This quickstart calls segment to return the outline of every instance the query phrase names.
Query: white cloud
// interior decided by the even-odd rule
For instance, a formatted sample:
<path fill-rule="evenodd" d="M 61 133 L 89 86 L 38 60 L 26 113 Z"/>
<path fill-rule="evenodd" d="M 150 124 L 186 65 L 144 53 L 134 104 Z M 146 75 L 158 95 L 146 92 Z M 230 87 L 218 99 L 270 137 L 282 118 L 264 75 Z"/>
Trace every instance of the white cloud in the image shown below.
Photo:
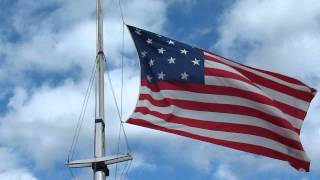
<path fill-rule="evenodd" d="M 15 152 L 9 149 L 1 147 L 0 150 L 0 161 L 2 162 L 0 165 L 0 179 L 22 180 L 37 180 L 37 178 L 31 173 L 29 169 L 26 168 L 21 166 L 21 160 L 17 158 L 22 158 L 16 156 Z"/>
<path fill-rule="evenodd" d="M 315 171 L 319 173 L 320 163 L 320 141 L 316 141 L 320 138 L 320 123 L 318 119 L 320 115 L 319 111 L 320 103 L 320 96 L 319 93 L 313 101 L 302 129 L 301 138 L 302 143 L 307 153 L 307 154 L 311 160 L 311 171 Z M 320 88 L 320 85 L 317 85 L 318 89 Z"/>
<path fill-rule="evenodd" d="M 19 170 L 10 170 L 0 173 L 0 179 L 4 179 L 19 180 L 37 180 L 33 175 L 28 172 L 27 171 L 18 169 Z"/>
<path fill-rule="evenodd" d="M 22 40 L 17 43 L 1 43 L 1 52 L 6 58 L 2 65 L 0 76 L 1 83 L 20 84 L 31 81 L 25 78 L 32 72 L 36 72 L 40 74 L 55 73 L 68 73 L 77 67 L 80 76 L 89 72 L 89 68 L 95 57 L 96 39 L 95 4 L 89 0 L 73 1 L 51 1 L 40 3 L 33 1 L 18 1 L 13 7 L 23 10 L 8 18 L 14 22 L 9 24 L 17 31 Z M 127 23 L 159 32 L 166 19 L 165 13 L 167 5 L 164 1 L 158 0 L 148 4 L 148 1 L 134 0 L 136 1 L 125 1 L 123 8 L 124 10 Z M 109 61 L 115 65 L 119 65 L 122 40 L 122 23 L 118 9 L 117 4 L 110 4 L 106 3 L 105 34 L 105 45 L 106 55 Z M 124 49 L 126 52 L 131 54 L 135 53 L 132 41 L 125 28 L 125 47 L 133 47 Z M 51 13 L 36 13 L 47 7 L 54 9 Z"/>
<path fill-rule="evenodd" d="M 141 154 L 137 153 L 134 154 L 134 159 L 132 165 L 132 170 L 139 169 L 143 169 L 145 171 L 156 171 L 158 167 L 157 166 L 154 162 L 153 164 L 152 161 L 150 158 L 148 158 Z"/>
<path fill-rule="evenodd" d="M 228 165 L 221 164 L 223 165 L 219 165 L 214 175 L 215 179 L 222 180 L 235 180 L 239 179 L 237 177 L 232 171 Z"/>
<path fill-rule="evenodd" d="M 229 57 L 239 57 L 240 53 L 248 64 L 267 69 L 284 73 L 300 78 L 319 78 L 320 64 L 318 59 L 320 50 L 320 35 L 319 31 L 320 27 L 319 21 L 320 15 L 320 4 L 317 0 L 297 1 L 285 0 L 281 1 L 273 0 L 270 1 L 266 0 L 259 1 L 249 0 L 244 0 L 235 2 L 230 9 L 226 12 L 221 20 L 221 25 L 219 29 L 220 34 L 220 38 L 215 46 L 221 50 Z"/>
<path fill-rule="evenodd" d="M 8 82 L 12 83 L 14 88 L 12 97 L 9 104 L 10 110 L 0 121 L 0 142 L 7 147 L 19 149 L 36 164 L 36 168 L 55 165 L 64 161 L 71 141 L 74 126 L 79 114 L 90 68 L 95 56 L 95 3 L 89 0 L 79 1 L 48 1 L 40 3 L 34 1 L 20 2 L 15 6 L 24 9 L 12 17 L 14 27 L 23 37 L 21 42 L 4 44 L 0 39 L 0 53 L 4 53 L 8 58 L 1 67 L 0 76 L 1 83 Z M 284 1 L 255 1 L 243 0 L 234 4 L 225 16 L 226 24 L 222 24 L 220 31 L 221 37 L 217 46 L 226 52 L 237 53 L 238 42 L 252 44 L 252 49 L 246 57 L 247 61 L 252 64 L 251 60 L 262 56 L 266 59 L 274 59 L 270 64 L 280 59 L 287 63 L 292 61 L 286 56 L 293 47 L 295 54 L 293 58 L 295 63 L 289 63 L 297 69 L 304 63 L 301 59 L 308 59 L 309 63 L 305 67 L 310 68 L 310 72 L 296 71 L 292 72 L 284 66 L 274 67 L 304 78 L 314 76 L 319 70 L 314 54 L 319 52 L 319 34 L 315 30 L 319 26 L 315 23 L 318 13 L 317 6 L 301 8 L 297 14 L 307 14 L 303 18 L 294 16 L 287 26 L 283 26 L 283 21 L 294 15 L 291 10 L 297 6 L 296 2 L 291 6 Z M 215 168 L 215 161 L 228 163 L 219 166 L 213 176 L 222 179 L 237 179 L 235 174 L 229 172 L 234 169 L 228 164 L 234 163 L 242 167 L 243 174 L 251 172 L 252 166 L 261 171 L 288 169 L 287 164 L 265 158 L 260 158 L 208 144 L 191 140 L 181 137 L 131 125 L 126 125 L 129 137 L 131 143 L 158 149 L 168 147 L 160 150 L 163 154 L 164 158 L 187 164 L 201 173 L 211 173 Z M 127 23 L 156 32 L 161 32 L 166 19 L 167 2 L 163 1 L 134 0 L 124 2 L 125 17 Z M 106 4 L 105 39 L 105 46 L 108 62 L 118 66 L 120 61 L 122 24 L 116 7 L 111 4 Z M 30 87 L 24 83 L 36 80 L 28 76 L 29 71 L 35 72 L 59 74 L 69 71 L 76 66 L 85 73 L 79 72 L 80 80 L 64 80 L 57 87 L 43 82 L 37 87 Z M 124 117 L 128 116 L 135 106 L 138 90 L 138 71 L 127 67 L 125 76 L 124 101 Z M 108 146 L 113 152 L 116 145 L 117 133 L 113 127 L 117 127 L 117 121 L 116 111 L 110 91 L 106 88 L 107 129 L 109 142 Z M 80 138 L 79 150 L 84 151 L 79 156 L 86 157 L 92 154 L 92 142 L 93 118 L 91 109 L 86 118 Z M 155 155 L 145 152 L 136 156 L 137 160 L 133 161 L 133 169 L 143 168 L 151 171 L 157 166 L 152 163 L 144 163 Z M 306 145 L 306 149 L 314 157 L 319 156 L 318 143 L 319 133 L 305 134 L 306 139 L 310 139 L 314 145 Z M 131 39 L 125 29 L 126 63 L 132 65 L 132 57 L 135 53 Z M 32 14 L 37 8 L 43 7 L 52 3 L 56 3 L 58 8 L 52 13 L 35 18 Z M 116 69 L 111 72 L 118 101 L 120 89 L 120 70 Z M 34 178 L 26 169 L 22 168 L 15 174 L 27 177 Z M 310 117 L 307 122 L 318 129 L 320 124 L 315 121 L 315 116 Z M 279 6 L 279 13 L 272 13 L 274 6 Z M 266 24 L 270 24 L 269 28 L 264 28 Z M 314 114 L 316 108 L 309 113 Z M 244 24 L 244 20 L 249 21 Z M 181 153 L 182 148 L 185 152 Z"/>
<path fill-rule="evenodd" d="M 8 147 L 17 148 L 25 154 L 31 157 L 35 162 L 37 167 L 48 167 L 52 166 L 58 161 L 64 161 L 66 157 L 67 151 L 70 144 L 75 123 L 78 118 L 81 103 L 84 92 L 82 84 L 76 85 L 70 81 L 66 81 L 63 86 L 54 88 L 47 86 L 36 89 L 28 95 L 27 94 L 25 89 L 21 88 L 17 88 L 9 104 L 10 106 L 10 111 L 1 119 L 0 130 L 1 137 L 0 139 L 1 143 Z M 86 127 L 93 127 L 88 124 L 86 122 Z M 85 129 L 86 133 L 89 134 L 89 129 Z"/>

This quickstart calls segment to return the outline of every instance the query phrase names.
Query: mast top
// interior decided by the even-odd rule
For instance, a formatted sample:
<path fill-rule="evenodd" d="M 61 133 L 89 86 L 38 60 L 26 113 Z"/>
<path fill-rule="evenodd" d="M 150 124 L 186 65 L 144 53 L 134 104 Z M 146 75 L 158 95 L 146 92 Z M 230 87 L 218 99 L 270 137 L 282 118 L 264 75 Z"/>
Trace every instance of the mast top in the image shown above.
<path fill-rule="evenodd" d="M 97 0 L 97 53 L 102 52 L 103 52 L 103 22 L 104 11 L 103 10 L 103 1 L 101 0 Z"/>

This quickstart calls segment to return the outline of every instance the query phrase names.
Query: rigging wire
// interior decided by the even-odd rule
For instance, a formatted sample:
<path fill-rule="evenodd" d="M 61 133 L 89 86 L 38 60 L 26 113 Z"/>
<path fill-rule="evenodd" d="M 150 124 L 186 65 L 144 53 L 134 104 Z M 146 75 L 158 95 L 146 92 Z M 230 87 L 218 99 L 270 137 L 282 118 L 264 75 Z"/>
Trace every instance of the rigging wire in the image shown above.
<path fill-rule="evenodd" d="M 126 171 L 123 170 L 122 176 L 123 174 L 122 178 L 123 177 L 122 179 L 124 179 L 127 175 L 131 167 L 133 160 L 132 159 L 129 163 L 128 161 L 129 164 L 126 169 Z M 121 180 L 121 179 L 120 178 L 120 180 Z"/>
<path fill-rule="evenodd" d="M 76 148 L 76 146 L 78 142 L 80 132 L 84 121 L 84 117 L 86 112 L 86 110 L 91 92 L 94 80 L 96 76 L 95 75 L 96 69 L 94 63 L 92 70 L 91 75 L 88 86 L 86 92 L 86 93 L 82 107 L 82 109 L 78 122 L 78 126 L 77 124 L 78 129 L 76 131 L 74 139 L 73 148 L 68 157 L 68 160 L 72 159 Z"/>
<path fill-rule="evenodd" d="M 120 103 L 120 107 L 121 119 L 119 120 L 123 121 L 123 94 L 124 78 L 124 29 L 125 23 L 124 25 L 124 20 L 123 20 L 122 27 L 122 42 L 121 59 L 121 88 Z M 123 16 L 122 14 L 122 20 L 123 18 Z M 120 3 L 120 0 L 119 1 Z"/>
<path fill-rule="evenodd" d="M 117 155 L 118 157 L 119 153 L 120 147 L 121 129 L 121 125 L 123 120 L 123 93 L 124 71 L 124 21 L 122 21 L 122 35 L 121 56 L 121 82 L 120 105 L 120 122 L 118 138 Z M 117 179 L 118 164 L 116 164 L 115 173 L 115 180 Z M 123 14 L 122 16 L 122 20 L 123 20 Z"/>
<path fill-rule="evenodd" d="M 76 180 L 76 178 L 71 168 L 67 168 L 69 169 L 69 172 L 71 176 L 72 180 Z"/>
<path fill-rule="evenodd" d="M 88 85 L 86 89 L 85 97 L 84 97 L 80 113 L 75 130 L 71 145 L 69 151 L 67 159 L 67 162 L 71 162 L 70 161 L 73 157 L 75 152 L 76 146 L 78 142 L 80 132 L 84 119 L 84 117 L 86 110 L 88 102 L 91 92 L 92 87 L 95 77 L 96 68 L 95 67 L 95 62 L 92 68 L 90 77 Z M 75 179 L 75 177 L 71 169 L 72 168 L 68 168 L 72 177 L 72 179 Z"/>
<path fill-rule="evenodd" d="M 121 0 L 118 0 L 118 3 L 121 15 L 122 21 L 125 25 L 124 16 Z"/>
<path fill-rule="evenodd" d="M 128 139 L 123 123 L 124 123 L 123 118 L 123 91 L 124 73 L 124 53 L 125 45 L 124 40 L 125 42 L 124 35 L 124 31 L 126 23 L 125 24 L 125 19 L 123 10 L 122 5 L 122 1 L 120 0 L 118 0 L 118 6 L 119 8 L 122 21 L 122 40 L 121 59 L 121 94 L 120 99 L 120 114 L 121 112 L 120 119 L 120 128 L 118 136 L 118 143 L 117 156 L 119 153 L 120 139 L 121 135 L 120 133 L 121 129 L 122 129 L 126 145 L 127 149 L 128 152 L 131 153 L 131 149 L 129 145 Z M 126 168 L 124 168 L 121 174 L 120 179 L 125 178 L 130 168 L 131 162 L 133 161 L 130 161 L 130 164 L 127 170 L 125 171 Z M 117 163 L 116 166 L 115 179 L 117 179 Z"/>
<path fill-rule="evenodd" d="M 120 132 L 122 129 L 122 131 L 124 135 L 125 142 L 128 153 L 131 153 L 131 149 L 128 141 L 128 137 L 127 137 L 123 123 L 125 123 L 120 119 L 122 119 L 122 115 L 117 101 L 116 98 L 115 92 L 114 89 L 111 78 L 110 73 L 108 69 L 109 68 L 106 68 L 106 72 L 108 79 L 109 85 L 110 83 L 110 87 L 112 94 L 113 98 L 116 108 L 118 117 L 120 124 Z M 118 141 L 118 145 L 119 147 L 119 142 L 121 141 Z M 118 153 L 117 155 L 119 155 Z"/>
<path fill-rule="evenodd" d="M 119 126 L 118 139 L 117 152 L 116 156 L 117 154 L 117 158 L 118 157 L 120 149 L 120 145 L 121 131 L 121 125 Z M 115 177 L 115 180 L 117 180 L 117 176 L 118 172 L 117 174 L 118 170 L 118 163 L 116 163 L 115 172 L 114 177 L 115 175 L 114 179 Z"/>
<path fill-rule="evenodd" d="M 124 173 L 128 167 L 129 163 L 128 161 L 127 161 L 121 173 L 120 180 L 124 179 L 125 178 Z"/>
<path fill-rule="evenodd" d="M 118 5 L 120 13 L 121 18 L 123 23 L 125 24 L 125 20 L 123 19 L 125 19 L 122 6 L 122 1 L 120 0 L 118 0 Z M 115 0 L 112 0 L 112 3 L 115 4 L 115 1 L 114 3 Z"/>
<path fill-rule="evenodd" d="M 109 85 L 110 83 L 110 88 L 112 93 L 113 99 L 116 107 L 118 118 L 122 127 L 123 132 L 125 139 L 128 151 L 131 152 L 131 149 L 129 145 L 128 140 L 126 133 L 124 129 L 123 123 L 126 123 L 121 120 L 122 117 L 120 113 L 120 109 L 118 103 L 116 99 L 116 97 L 114 89 L 111 78 L 110 73 L 108 69 L 109 68 L 106 68 L 106 72 L 108 79 Z"/>
<path fill-rule="evenodd" d="M 127 151 L 131 152 L 131 149 L 129 145 L 128 140 L 123 123 L 124 123 L 123 118 L 123 99 L 124 73 L 124 33 L 125 25 L 123 20 L 122 25 L 122 39 L 121 62 L 121 82 L 120 101 L 120 109 L 119 107 L 116 98 L 112 82 L 110 74 L 108 70 L 107 69 L 107 74 L 109 82 L 113 97 L 114 101 L 117 111 L 120 123 L 119 131 L 118 136 L 117 155 L 118 156 L 119 155 L 120 147 L 121 131 L 123 131 L 124 136 L 127 149 Z M 118 164 L 116 164 L 115 173 L 115 179 L 117 179 L 118 171 Z M 121 174 L 120 178 L 120 180 L 125 173 L 124 172 L 125 168 Z"/>

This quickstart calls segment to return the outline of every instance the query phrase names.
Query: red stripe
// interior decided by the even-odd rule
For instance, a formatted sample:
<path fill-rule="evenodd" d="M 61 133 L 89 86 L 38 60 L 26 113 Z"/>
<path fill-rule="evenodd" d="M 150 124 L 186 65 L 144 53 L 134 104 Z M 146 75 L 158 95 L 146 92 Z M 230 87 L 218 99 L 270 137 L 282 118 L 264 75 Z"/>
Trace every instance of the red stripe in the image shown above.
<path fill-rule="evenodd" d="M 307 171 L 309 171 L 310 162 L 307 162 L 290 156 L 277 151 L 273 150 L 269 148 L 259 146 L 250 144 L 235 142 L 218 139 L 206 137 L 178 130 L 170 129 L 162 127 L 140 119 L 135 119 L 131 118 L 128 120 L 128 124 L 129 123 L 154 129 L 171 133 L 204 141 L 231 148 L 239 150 L 269 157 L 281 160 L 288 161 L 291 165 L 297 169 L 303 168 Z"/>
<path fill-rule="evenodd" d="M 278 101 L 274 100 L 273 99 L 274 106 L 279 108 L 280 110 L 286 114 L 290 115 L 299 119 L 303 121 L 307 113 L 308 112 L 295 108 L 294 107 Z"/>
<path fill-rule="evenodd" d="M 248 66 L 241 64 L 232 60 L 226 58 L 222 56 L 206 50 L 200 49 L 203 51 L 207 53 L 212 55 L 217 56 L 224 59 L 228 61 L 230 61 L 244 67 L 252 69 L 262 73 L 264 73 L 279 79 L 284 81 L 298 85 L 301 85 L 306 87 L 310 89 L 311 91 L 314 90 L 314 89 L 308 86 L 302 82 L 298 80 L 291 77 L 287 76 L 277 73 L 269 71 L 263 70 Z"/>
<path fill-rule="evenodd" d="M 179 100 L 175 99 L 165 98 L 162 100 L 157 100 L 153 99 L 150 95 L 146 94 L 140 94 L 139 99 L 140 100 L 147 100 L 152 104 L 159 107 L 167 107 L 171 105 L 174 105 L 181 108 L 186 109 L 199 111 L 214 112 L 218 112 L 225 113 L 242 115 L 254 117 L 261 119 L 281 127 L 286 128 L 293 131 L 297 133 L 299 133 L 299 129 L 298 129 L 294 127 L 286 120 L 279 117 L 270 115 L 258 110 L 248 107 L 240 106 L 238 105 L 226 104 L 210 103 L 198 102 L 183 100 Z"/>
<path fill-rule="evenodd" d="M 292 88 L 290 87 L 262 77 L 250 72 L 244 70 L 238 69 L 238 71 L 248 77 L 254 82 L 261 85 L 269 88 L 280 92 L 297 98 L 308 102 L 311 101 L 314 95 L 311 93 L 310 93 Z"/>
<path fill-rule="evenodd" d="M 161 89 L 166 90 L 174 90 L 189 91 L 199 93 L 213 94 L 220 95 L 224 95 L 244 98 L 247 99 L 264 104 L 270 105 L 278 108 L 283 112 L 294 117 L 298 118 L 302 120 L 306 117 L 306 112 L 304 111 L 289 105 L 280 102 L 269 98 L 263 95 L 256 93 L 235 88 L 222 86 L 211 85 L 195 84 L 180 83 L 174 82 L 176 83 L 164 82 L 159 82 L 155 84 L 151 84 L 144 80 L 142 80 L 141 83 L 142 86 L 146 86 L 155 92 L 159 92 Z"/>
<path fill-rule="evenodd" d="M 156 111 L 152 111 L 145 107 L 137 107 L 134 112 L 139 112 L 143 114 L 150 114 L 154 116 L 158 117 L 168 122 L 173 123 L 181 124 L 193 127 L 210 130 L 219 131 L 238 133 L 249 134 L 258 136 L 263 137 L 274 140 L 287 146 L 290 147 L 303 151 L 303 148 L 300 142 L 282 136 L 270 130 L 263 128 L 250 125 L 237 124 L 233 123 L 219 122 L 206 121 L 202 120 L 194 119 L 179 117 L 175 115 L 171 114 L 163 114 Z"/>
<path fill-rule="evenodd" d="M 274 90 L 291 96 L 305 101 L 311 101 L 314 95 L 312 93 L 299 90 L 293 88 L 276 82 L 260 76 L 248 71 L 235 66 L 229 65 L 219 60 L 209 56 L 205 56 L 205 59 L 208 60 L 224 64 L 230 66 L 238 71 L 242 74 L 247 77 L 253 82 L 256 84 L 258 84 Z"/>
<path fill-rule="evenodd" d="M 210 76 L 215 76 L 229 78 L 241 81 L 247 83 L 251 85 L 256 86 L 254 83 L 249 80 L 250 79 L 244 78 L 244 77 L 234 73 L 227 71 L 219 69 L 213 68 L 205 68 L 205 75 Z"/>

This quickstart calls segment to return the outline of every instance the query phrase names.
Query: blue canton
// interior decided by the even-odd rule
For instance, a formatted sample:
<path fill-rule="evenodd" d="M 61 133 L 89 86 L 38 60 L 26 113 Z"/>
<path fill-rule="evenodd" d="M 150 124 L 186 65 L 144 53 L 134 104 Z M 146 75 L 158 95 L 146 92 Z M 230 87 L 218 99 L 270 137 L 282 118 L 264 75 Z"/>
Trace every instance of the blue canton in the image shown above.
<path fill-rule="evenodd" d="M 174 40 L 160 35 L 131 26 L 128 26 L 130 32 L 135 43 L 139 56 L 140 60 L 141 72 L 141 77 L 143 80 L 147 80 L 151 83 L 156 83 L 160 81 L 180 82 L 191 83 L 204 83 L 204 56 L 202 51 L 191 46 Z"/>

